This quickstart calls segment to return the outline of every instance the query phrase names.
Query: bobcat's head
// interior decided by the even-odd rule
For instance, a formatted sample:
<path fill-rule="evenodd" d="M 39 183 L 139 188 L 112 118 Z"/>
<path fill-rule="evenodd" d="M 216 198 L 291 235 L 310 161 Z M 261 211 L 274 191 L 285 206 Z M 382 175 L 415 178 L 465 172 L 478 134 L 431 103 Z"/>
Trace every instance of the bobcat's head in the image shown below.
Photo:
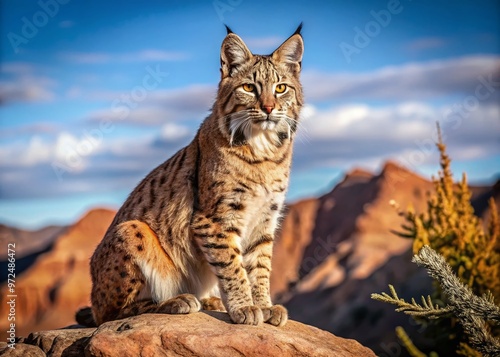
<path fill-rule="evenodd" d="M 251 53 L 241 38 L 235 34 L 228 28 L 228 33 L 222 44 L 221 51 L 221 77 L 216 105 L 220 129 L 233 146 L 250 145 L 252 149 L 266 152 L 282 145 L 284 141 L 291 138 L 296 130 L 299 118 L 300 109 L 303 103 L 302 89 L 299 78 L 304 47 L 302 38 L 300 34 L 302 24 L 294 34 L 282 44 L 270 55 L 256 55 Z"/>

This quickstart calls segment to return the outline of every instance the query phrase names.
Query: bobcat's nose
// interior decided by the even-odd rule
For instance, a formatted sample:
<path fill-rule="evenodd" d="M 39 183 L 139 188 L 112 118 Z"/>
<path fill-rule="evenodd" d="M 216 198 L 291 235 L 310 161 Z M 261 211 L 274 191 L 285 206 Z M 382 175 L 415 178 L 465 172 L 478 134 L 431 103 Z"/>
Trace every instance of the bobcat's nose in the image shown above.
<path fill-rule="evenodd" d="M 262 109 L 263 109 L 265 113 L 270 114 L 274 108 L 274 106 L 263 106 Z"/>

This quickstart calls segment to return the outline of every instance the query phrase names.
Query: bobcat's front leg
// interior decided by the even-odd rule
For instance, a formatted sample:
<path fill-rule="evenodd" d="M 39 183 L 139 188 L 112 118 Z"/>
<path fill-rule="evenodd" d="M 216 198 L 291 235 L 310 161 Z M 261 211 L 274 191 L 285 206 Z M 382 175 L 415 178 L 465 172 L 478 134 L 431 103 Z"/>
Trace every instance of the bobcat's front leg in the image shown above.
<path fill-rule="evenodd" d="M 263 234 L 256 237 L 252 243 L 245 249 L 244 256 L 244 265 L 250 281 L 253 300 L 255 305 L 262 309 L 264 321 L 276 326 L 282 326 L 286 324 L 288 318 L 288 314 L 286 308 L 280 305 L 273 305 L 271 301 L 270 292 L 270 278 L 273 242 L 273 236 L 269 234 Z"/>
<path fill-rule="evenodd" d="M 263 322 L 263 313 L 260 308 L 254 305 L 251 289 L 246 270 L 243 268 L 242 259 L 240 248 L 241 232 L 240 228 L 223 224 L 220 219 L 216 216 L 209 218 L 201 214 L 196 214 L 194 218 L 192 228 L 193 232 L 193 236 L 204 255 L 206 260 L 211 266 L 219 281 L 219 288 L 222 300 L 233 322 L 240 324 L 257 325 Z"/>

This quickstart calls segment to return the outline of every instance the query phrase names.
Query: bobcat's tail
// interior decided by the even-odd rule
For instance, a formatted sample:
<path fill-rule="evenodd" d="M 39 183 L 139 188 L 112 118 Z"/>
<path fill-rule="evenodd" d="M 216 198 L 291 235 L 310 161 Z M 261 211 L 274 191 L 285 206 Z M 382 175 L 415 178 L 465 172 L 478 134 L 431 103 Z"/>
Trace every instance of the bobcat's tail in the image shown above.
<path fill-rule="evenodd" d="M 88 327 L 95 327 L 97 326 L 93 316 L 92 311 L 90 307 L 84 307 L 77 311 L 75 315 L 76 322 L 80 325 L 82 325 Z"/>

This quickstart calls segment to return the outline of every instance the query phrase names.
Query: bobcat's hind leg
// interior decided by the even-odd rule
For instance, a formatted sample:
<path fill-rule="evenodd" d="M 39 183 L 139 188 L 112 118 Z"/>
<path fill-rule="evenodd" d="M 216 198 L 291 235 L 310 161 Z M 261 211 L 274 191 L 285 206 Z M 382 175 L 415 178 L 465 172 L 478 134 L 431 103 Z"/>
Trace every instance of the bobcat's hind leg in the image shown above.
<path fill-rule="evenodd" d="M 159 312 L 163 312 L 171 314 L 188 314 L 200 311 L 201 307 L 201 303 L 194 295 L 190 294 L 181 294 L 164 302 L 159 305 L 160 309 Z"/>
<path fill-rule="evenodd" d="M 96 249 L 91 259 L 91 265 L 92 289 L 91 293 L 92 313 L 94 321 L 98 326 L 104 322 L 117 319 L 122 309 L 134 301 L 145 287 L 146 281 L 136 262 L 137 254 L 145 255 L 143 237 L 134 236 L 142 234 L 138 229 L 141 223 L 135 222 L 126 222 L 107 233 L 103 240 Z"/>
<path fill-rule="evenodd" d="M 91 264 L 93 285 L 92 294 L 92 310 L 95 321 L 98 325 L 104 322 L 145 313 L 160 313 L 183 314 L 195 312 L 201 310 L 201 305 L 197 298 L 190 294 L 180 294 L 178 288 L 179 274 L 172 260 L 161 246 L 157 236 L 146 223 L 134 220 L 125 222 L 117 226 L 115 230 L 109 233 L 95 252 Z"/>
<path fill-rule="evenodd" d="M 118 314 L 117 319 L 148 313 L 184 314 L 188 314 L 200 311 L 201 305 L 197 298 L 191 294 L 182 294 L 161 303 L 157 303 L 151 300 L 146 300 L 136 301 L 122 308 Z"/>
<path fill-rule="evenodd" d="M 224 306 L 221 298 L 212 296 L 208 298 L 206 298 L 201 300 L 202 308 L 203 310 L 210 311 L 219 311 L 226 312 L 226 310 Z"/>

